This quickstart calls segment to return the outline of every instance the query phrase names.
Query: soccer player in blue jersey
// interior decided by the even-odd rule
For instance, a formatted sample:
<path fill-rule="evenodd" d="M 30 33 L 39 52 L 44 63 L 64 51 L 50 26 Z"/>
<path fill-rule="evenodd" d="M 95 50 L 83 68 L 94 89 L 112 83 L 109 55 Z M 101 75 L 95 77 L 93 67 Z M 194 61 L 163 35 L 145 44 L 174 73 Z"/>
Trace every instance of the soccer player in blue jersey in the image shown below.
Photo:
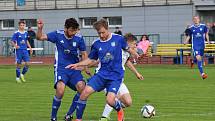
<path fill-rule="evenodd" d="M 54 66 L 55 82 L 54 86 L 56 90 L 56 93 L 53 100 L 51 116 L 51 121 L 56 121 L 57 119 L 57 113 L 59 106 L 60 108 L 62 98 L 63 98 L 65 87 L 66 86 L 77 92 L 73 99 L 72 105 L 71 105 L 69 110 L 65 117 L 65 121 L 71 121 L 72 119 L 72 114 L 76 108 L 77 103 L 76 102 L 79 98 L 80 94 L 84 88 L 85 86 L 85 82 L 83 81 L 83 77 L 81 73 L 81 71 L 77 70 L 66 69 L 65 67 L 70 64 L 74 64 L 78 62 L 79 62 L 78 51 L 79 50 L 82 56 L 82 59 L 86 59 L 87 57 L 86 47 L 84 41 L 83 37 L 76 34 L 79 27 L 79 25 L 75 18 L 70 18 L 65 20 L 64 30 L 58 30 L 45 34 L 42 31 L 44 25 L 42 20 L 38 20 L 38 24 L 37 39 L 40 40 L 46 40 L 56 44 L 55 53 L 55 64 Z M 79 119 L 79 116 L 78 111 L 76 114 Z"/>
<path fill-rule="evenodd" d="M 31 55 L 33 51 L 32 50 L 30 44 L 28 40 L 28 35 L 26 30 L 25 32 L 25 25 L 26 27 L 25 21 L 19 21 L 18 26 L 19 24 L 18 29 L 19 30 L 15 32 L 12 37 L 12 44 L 15 49 L 16 65 L 16 81 L 17 83 L 26 82 L 25 77 L 24 79 L 24 75 L 27 73 L 29 66 L 29 61 L 30 59 L 29 54 L 27 50 L 27 46 L 28 48 L 29 46 L 30 52 Z M 21 69 L 22 61 L 24 61 L 24 67 L 22 71 L 22 73 L 21 74 Z"/>
<path fill-rule="evenodd" d="M 77 112 L 80 112 L 81 116 L 82 117 L 86 104 L 87 98 L 93 93 L 97 91 L 101 91 L 106 88 L 107 90 L 107 95 L 106 99 L 107 103 L 115 109 L 118 113 L 118 121 L 123 121 L 124 116 L 121 104 L 119 100 L 116 100 L 116 95 L 120 86 L 121 83 L 124 76 L 124 73 L 122 61 L 122 49 L 127 51 L 131 53 L 133 55 L 137 57 L 139 56 L 136 52 L 136 51 L 129 48 L 126 42 L 122 36 L 120 35 L 114 34 L 109 31 L 108 24 L 106 20 L 102 19 L 94 23 L 94 27 L 97 31 L 99 37 L 93 44 L 91 48 L 91 51 L 87 59 L 78 63 L 69 65 L 65 68 L 78 69 L 79 66 L 84 66 L 88 65 L 92 63 L 96 60 L 99 60 L 101 68 L 99 69 L 97 73 L 90 78 L 88 83 L 87 84 L 87 85 L 81 94 L 77 104 L 78 110 L 77 108 Z M 82 121 L 81 117 L 78 121 Z"/>
<path fill-rule="evenodd" d="M 197 62 L 198 68 L 201 75 L 202 79 L 206 79 L 208 74 L 204 73 L 203 68 L 203 59 L 205 46 L 205 42 L 206 40 L 209 44 L 209 41 L 208 30 L 205 24 L 201 24 L 200 21 L 199 16 L 194 16 L 193 19 L 194 24 L 190 26 L 190 32 L 189 37 L 188 35 L 185 41 L 185 44 L 188 43 L 188 42 L 191 37 L 192 43 L 192 51 L 194 58 L 194 62 Z"/>

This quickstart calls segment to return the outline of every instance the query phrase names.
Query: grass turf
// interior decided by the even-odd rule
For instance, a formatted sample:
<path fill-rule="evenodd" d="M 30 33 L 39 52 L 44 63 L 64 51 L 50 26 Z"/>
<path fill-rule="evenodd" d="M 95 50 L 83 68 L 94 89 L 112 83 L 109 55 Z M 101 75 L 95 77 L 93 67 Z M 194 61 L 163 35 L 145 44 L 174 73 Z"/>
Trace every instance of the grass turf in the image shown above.
<path fill-rule="evenodd" d="M 145 80 L 141 81 L 136 79 L 135 75 L 131 74 L 130 70 L 126 70 L 125 78 L 125 82 L 129 89 L 133 99 L 133 105 L 125 110 L 125 120 L 128 121 L 148 121 L 146 120 L 155 121 L 215 121 L 215 72 L 214 65 L 207 66 L 205 69 L 209 76 L 206 80 L 202 80 L 199 75 L 197 68 L 191 69 L 185 66 L 169 65 L 143 65 L 145 66 L 136 68 L 144 75 Z M 20 121 L 49 121 L 52 99 L 55 92 L 53 88 L 53 79 L 54 79 L 52 66 L 32 66 L 26 76 L 27 83 L 19 84 L 15 83 L 15 68 L 12 66 L 0 66 L 0 121 L 9 121 L 13 120 Z M 105 101 L 105 97 L 103 92 L 96 93 L 91 96 L 88 101 L 84 116 L 84 121 L 98 121 L 102 113 Z M 58 120 L 63 120 L 63 116 L 67 111 L 72 101 L 74 92 L 67 88 L 60 108 L 58 114 Z M 140 114 L 140 109 L 145 104 L 152 104 L 155 108 L 156 112 L 156 116 L 151 119 L 142 118 Z M 114 111 L 111 116 L 112 120 L 116 121 L 116 112 Z"/>

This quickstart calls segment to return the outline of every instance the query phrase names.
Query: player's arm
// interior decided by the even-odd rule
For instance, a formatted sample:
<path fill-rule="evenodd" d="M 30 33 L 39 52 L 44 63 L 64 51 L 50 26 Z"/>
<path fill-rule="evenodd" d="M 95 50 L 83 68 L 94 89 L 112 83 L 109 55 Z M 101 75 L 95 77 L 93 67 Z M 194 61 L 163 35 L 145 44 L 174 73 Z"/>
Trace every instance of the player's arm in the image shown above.
<path fill-rule="evenodd" d="M 79 62 L 80 63 L 71 64 L 65 67 L 66 68 L 74 69 L 79 70 L 78 68 L 80 67 L 87 66 L 93 62 L 93 59 L 88 58 L 84 60 Z"/>
<path fill-rule="evenodd" d="M 184 44 L 188 44 L 190 38 L 189 34 L 188 36 L 185 36 L 184 43 Z"/>
<path fill-rule="evenodd" d="M 17 41 L 12 40 L 11 43 L 14 48 L 19 49 L 19 47 L 16 42 Z"/>
<path fill-rule="evenodd" d="M 88 55 L 86 51 L 81 51 L 82 60 L 86 60 L 88 57 Z M 86 74 L 90 76 L 92 76 L 92 75 L 87 65 L 86 67 L 85 65 L 84 69 Z"/>
<path fill-rule="evenodd" d="M 43 29 L 44 24 L 42 20 L 40 18 L 37 22 L 38 29 L 37 32 L 36 36 L 37 40 L 39 40 L 44 41 L 48 39 L 47 35 L 43 33 L 42 29 Z"/>
<path fill-rule="evenodd" d="M 136 69 L 131 62 L 132 61 L 127 60 L 126 65 L 136 76 L 138 79 L 143 80 L 144 78 Z"/>
<path fill-rule="evenodd" d="M 139 58 L 140 57 L 136 50 L 137 49 L 128 48 L 127 51 L 135 58 Z"/>
<path fill-rule="evenodd" d="M 27 45 L 30 50 L 30 54 L 32 55 L 33 51 L 30 44 L 28 40 L 27 41 Z"/>
<path fill-rule="evenodd" d="M 207 40 L 208 44 L 210 44 L 209 39 L 209 34 L 208 33 L 210 32 L 206 32 L 205 36 L 206 38 L 206 42 Z"/>

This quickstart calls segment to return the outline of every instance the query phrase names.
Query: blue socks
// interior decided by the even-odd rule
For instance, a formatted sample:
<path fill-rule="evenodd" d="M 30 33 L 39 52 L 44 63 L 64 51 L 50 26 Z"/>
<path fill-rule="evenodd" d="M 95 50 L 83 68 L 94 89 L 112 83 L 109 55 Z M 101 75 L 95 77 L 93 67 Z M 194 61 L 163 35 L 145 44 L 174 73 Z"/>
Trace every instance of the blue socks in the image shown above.
<path fill-rule="evenodd" d="M 54 97 L 53 101 L 52 106 L 51 119 L 55 118 L 55 120 L 57 116 L 57 112 L 61 104 L 61 98 L 59 98 L 55 96 Z"/>
<path fill-rule="evenodd" d="M 116 99 L 115 104 L 113 107 L 117 112 L 121 109 L 122 105 L 121 107 L 121 103 L 118 99 L 118 102 Z"/>
<path fill-rule="evenodd" d="M 76 110 L 77 108 L 76 113 L 77 120 L 78 119 L 82 119 L 83 114 L 86 106 L 86 100 L 83 101 L 83 100 L 78 99 L 77 104 Z"/>
<path fill-rule="evenodd" d="M 202 61 L 197 61 L 198 68 L 200 73 L 202 74 L 203 72 L 203 61 L 201 60 Z"/>
<path fill-rule="evenodd" d="M 20 76 L 20 68 L 16 67 L 16 77 L 19 78 Z"/>
<path fill-rule="evenodd" d="M 73 99 L 72 103 L 68 112 L 67 115 L 69 115 L 73 114 L 77 106 L 78 98 L 79 100 L 80 94 L 78 93 L 77 92 Z"/>
<path fill-rule="evenodd" d="M 28 66 L 24 66 L 23 70 L 22 71 L 23 76 L 28 70 Z"/>

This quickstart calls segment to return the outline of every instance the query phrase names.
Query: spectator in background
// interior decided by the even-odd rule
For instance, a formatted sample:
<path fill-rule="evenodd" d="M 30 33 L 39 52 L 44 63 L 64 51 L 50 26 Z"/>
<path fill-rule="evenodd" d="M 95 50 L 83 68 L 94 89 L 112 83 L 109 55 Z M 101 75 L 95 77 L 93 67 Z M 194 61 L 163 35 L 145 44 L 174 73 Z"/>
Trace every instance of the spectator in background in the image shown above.
<path fill-rule="evenodd" d="M 114 28 L 116 29 L 114 33 L 117 34 L 122 35 L 122 32 L 119 28 L 119 27 Z"/>
<path fill-rule="evenodd" d="M 28 27 L 28 32 L 27 30 L 28 36 L 28 40 L 32 48 L 35 48 L 34 41 L 35 37 L 36 39 L 36 34 L 31 27 Z M 33 50 L 33 54 L 31 55 L 36 56 L 35 50 Z"/>
<path fill-rule="evenodd" d="M 137 45 L 137 50 L 138 54 L 142 55 L 142 54 L 146 55 L 148 51 L 150 44 L 149 39 L 147 35 L 142 35 L 142 36 L 138 44 Z"/>
<path fill-rule="evenodd" d="M 215 22 L 214 22 L 211 28 L 213 32 L 213 36 L 211 40 L 214 41 L 215 41 Z"/>
<path fill-rule="evenodd" d="M 189 36 L 191 32 L 189 28 L 190 26 L 190 24 L 187 24 L 186 28 L 184 32 L 184 42 L 185 40 L 188 36 Z M 192 43 L 191 38 L 190 38 L 188 42 L 188 44 L 191 44 Z"/>

